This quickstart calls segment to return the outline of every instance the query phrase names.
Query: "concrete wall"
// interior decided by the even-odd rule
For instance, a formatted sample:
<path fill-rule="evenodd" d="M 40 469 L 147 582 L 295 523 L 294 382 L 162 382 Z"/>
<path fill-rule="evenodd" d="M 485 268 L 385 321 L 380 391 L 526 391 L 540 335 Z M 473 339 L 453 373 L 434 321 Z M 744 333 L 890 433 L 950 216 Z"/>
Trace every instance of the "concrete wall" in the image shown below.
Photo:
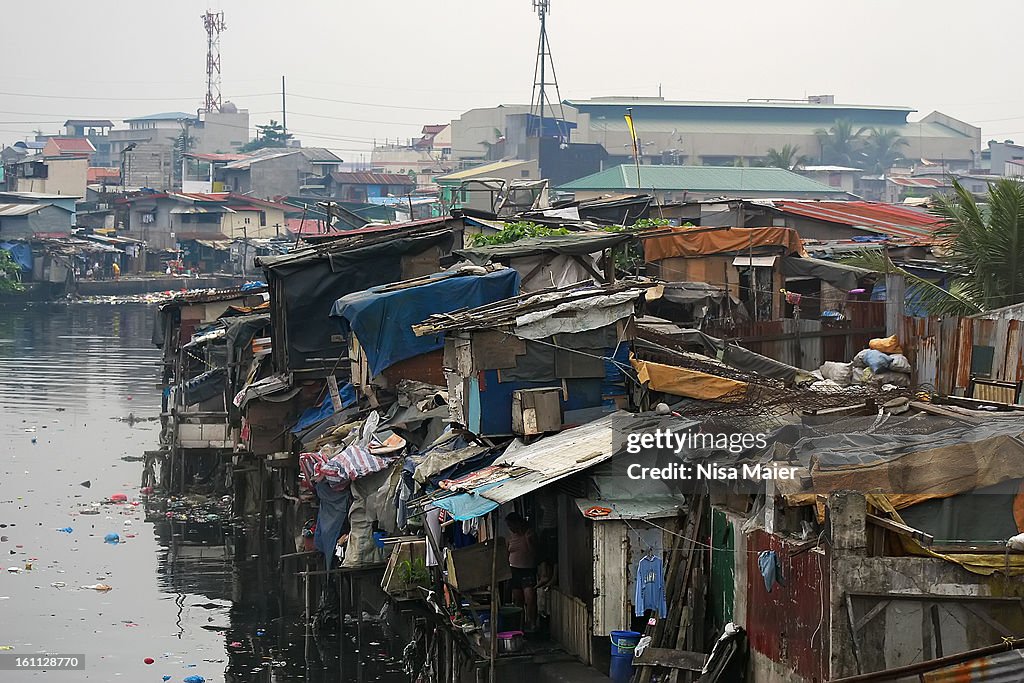
<path fill-rule="evenodd" d="M 89 162 L 85 159 L 48 159 L 44 161 L 47 168 L 47 178 L 17 178 L 15 191 L 66 195 L 70 197 L 81 198 L 85 197 Z"/>
<path fill-rule="evenodd" d="M 530 112 L 530 105 L 507 105 L 499 107 L 483 108 L 470 110 L 451 122 L 452 150 L 452 158 L 456 160 L 487 158 L 488 147 L 480 142 L 485 141 L 492 143 L 496 142 L 495 129 L 500 130 L 503 136 L 505 129 L 505 117 L 512 114 L 525 114 Z"/>
<path fill-rule="evenodd" d="M 135 149 L 125 154 L 125 185 L 131 187 L 146 187 L 158 190 L 166 190 L 173 189 L 174 167 L 174 153 L 171 141 L 160 141 L 155 139 L 150 142 L 139 143 Z"/>
<path fill-rule="evenodd" d="M 52 194 L 62 194 L 77 197 L 85 197 L 89 162 L 87 159 L 48 159 L 46 162 L 48 173 L 45 192 Z"/>
<path fill-rule="evenodd" d="M 194 139 L 189 150 L 199 153 L 228 153 L 236 151 L 240 147 L 248 142 L 250 138 L 249 117 L 248 110 L 240 110 L 236 113 L 204 112 L 201 116 L 201 124 L 190 128 L 190 136 Z"/>
<path fill-rule="evenodd" d="M 1024 621 L 1019 602 L 963 602 L 963 596 L 989 596 L 1024 598 L 1024 582 L 995 575 L 987 576 L 971 573 L 953 562 L 931 557 L 869 557 L 865 500 L 862 494 L 846 492 L 830 495 L 828 506 L 832 522 L 833 549 L 830 576 L 831 650 L 830 672 L 832 677 L 855 675 L 858 669 L 857 658 L 864 673 L 901 666 L 938 656 L 933 618 L 937 618 L 942 650 L 947 655 L 998 643 L 1001 636 L 986 621 L 970 611 L 967 605 L 993 618 L 1017 634 L 1024 630 Z M 846 601 L 848 592 L 907 595 L 927 594 L 931 600 L 892 600 L 858 633 L 856 648 L 851 638 Z M 878 600 L 854 598 L 854 619 L 859 619 L 878 604 Z M 932 616 L 929 603 L 939 604 L 936 615 Z M 941 596 L 953 596 L 944 602 Z"/>
<path fill-rule="evenodd" d="M 174 202 L 153 200 L 132 202 L 128 217 L 128 230 L 125 236 L 142 240 L 152 249 L 170 249 L 174 247 L 174 240 L 170 237 L 173 230 L 170 209 L 178 204 Z M 152 214 L 155 219 L 151 222 L 144 222 L 143 217 L 148 214 Z"/>
<path fill-rule="evenodd" d="M 300 153 L 258 161 L 251 164 L 248 170 L 232 170 L 226 169 L 222 171 L 226 191 L 247 194 L 262 199 L 270 199 L 285 195 L 298 195 L 300 187 L 308 177 L 317 176 L 320 172 Z"/>
<path fill-rule="evenodd" d="M 234 239 L 246 238 L 267 238 L 286 234 L 286 224 L 283 210 L 271 208 L 265 208 L 255 211 L 238 211 L 233 214 L 225 214 L 221 223 L 221 232 L 225 235 Z M 265 222 L 261 226 L 260 211 L 265 213 Z"/>

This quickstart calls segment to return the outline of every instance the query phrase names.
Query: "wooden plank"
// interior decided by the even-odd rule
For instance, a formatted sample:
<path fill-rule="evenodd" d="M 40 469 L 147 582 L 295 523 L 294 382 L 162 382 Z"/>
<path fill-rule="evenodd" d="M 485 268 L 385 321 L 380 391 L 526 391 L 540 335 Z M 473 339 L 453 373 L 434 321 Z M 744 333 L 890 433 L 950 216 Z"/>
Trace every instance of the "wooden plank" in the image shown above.
<path fill-rule="evenodd" d="M 881 600 L 868 612 L 857 621 L 854 625 L 854 629 L 857 633 L 864 628 L 872 619 L 887 608 L 891 601 L 887 600 Z"/>
<path fill-rule="evenodd" d="M 706 655 L 702 653 L 664 648 L 647 647 L 639 657 L 635 657 L 633 661 L 634 666 L 645 667 L 662 667 L 692 671 L 702 671 Z"/>
<path fill-rule="evenodd" d="M 931 535 L 898 522 L 871 514 L 867 514 L 867 521 L 868 521 L 886 530 L 911 538 L 925 546 L 930 546 L 935 538 Z"/>
<path fill-rule="evenodd" d="M 853 654 L 858 674 L 863 673 L 861 662 L 860 651 L 857 635 L 856 623 L 853 610 L 852 595 L 847 592 L 845 599 L 848 623 L 850 630 L 851 649 Z"/>

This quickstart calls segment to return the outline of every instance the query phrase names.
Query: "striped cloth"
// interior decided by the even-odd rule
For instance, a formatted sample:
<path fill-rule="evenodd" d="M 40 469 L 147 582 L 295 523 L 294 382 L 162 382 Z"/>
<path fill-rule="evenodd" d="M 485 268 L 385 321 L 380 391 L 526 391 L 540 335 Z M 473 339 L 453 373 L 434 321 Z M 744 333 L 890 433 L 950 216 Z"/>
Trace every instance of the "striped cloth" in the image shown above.
<path fill-rule="evenodd" d="M 312 489 L 318 481 L 325 481 L 336 491 L 344 490 L 351 481 L 380 471 L 389 466 L 393 459 L 385 459 L 371 454 L 368 449 L 357 445 L 350 445 L 340 452 L 333 455 L 333 450 L 326 447 L 319 452 L 301 454 L 299 458 L 300 467 L 304 476 L 304 487 Z"/>

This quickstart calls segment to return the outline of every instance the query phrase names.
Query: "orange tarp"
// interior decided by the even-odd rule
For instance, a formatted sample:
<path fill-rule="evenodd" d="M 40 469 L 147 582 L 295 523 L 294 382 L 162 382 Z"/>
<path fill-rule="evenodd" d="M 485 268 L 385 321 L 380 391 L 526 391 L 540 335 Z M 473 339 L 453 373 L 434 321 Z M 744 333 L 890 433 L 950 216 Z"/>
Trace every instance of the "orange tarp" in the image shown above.
<path fill-rule="evenodd" d="M 667 258 L 705 256 L 727 252 L 735 252 L 742 253 L 746 250 L 761 247 L 778 247 L 784 250 L 785 255 L 796 254 L 807 257 L 798 233 L 793 229 L 781 227 L 741 228 L 725 228 L 711 231 L 706 228 L 671 228 L 671 233 L 644 239 L 645 258 L 649 262 L 656 262 Z"/>
<path fill-rule="evenodd" d="M 746 383 L 689 369 L 636 359 L 632 355 L 630 360 L 637 373 L 639 382 L 653 390 L 679 396 L 705 400 L 739 400 L 747 389 Z"/>

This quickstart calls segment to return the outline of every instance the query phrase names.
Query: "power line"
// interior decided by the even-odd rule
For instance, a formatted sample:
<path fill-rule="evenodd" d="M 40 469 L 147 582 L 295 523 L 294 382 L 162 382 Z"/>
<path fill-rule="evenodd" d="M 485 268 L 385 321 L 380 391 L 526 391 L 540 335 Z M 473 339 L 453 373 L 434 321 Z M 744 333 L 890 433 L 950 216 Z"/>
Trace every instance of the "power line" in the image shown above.
<path fill-rule="evenodd" d="M 461 109 L 439 108 L 420 107 L 403 105 L 393 105 L 372 103 L 344 100 L 297 94 L 291 93 L 290 97 L 297 97 L 303 99 L 361 106 L 406 110 L 423 111 L 452 112 L 461 112 Z"/>
<path fill-rule="evenodd" d="M 73 100 L 100 101 L 132 102 L 151 101 L 200 101 L 196 96 L 181 97 L 160 97 L 126 98 L 58 95 L 51 95 L 24 93 L 0 92 L 0 95 L 15 97 L 37 98 L 42 99 Z M 255 97 L 276 96 L 280 93 L 259 93 L 253 94 L 236 95 L 240 98 L 244 97 L 248 98 Z"/>

